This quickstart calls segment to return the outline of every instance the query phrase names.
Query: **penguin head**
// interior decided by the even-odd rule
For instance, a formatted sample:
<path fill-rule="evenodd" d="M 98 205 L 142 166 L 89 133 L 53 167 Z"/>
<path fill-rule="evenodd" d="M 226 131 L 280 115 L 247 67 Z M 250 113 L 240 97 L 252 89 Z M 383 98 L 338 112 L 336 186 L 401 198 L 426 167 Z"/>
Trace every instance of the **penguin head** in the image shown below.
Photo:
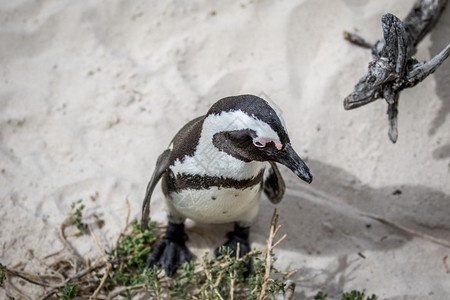
<path fill-rule="evenodd" d="M 292 147 L 290 141 L 284 121 L 279 113 L 266 101 L 258 97 L 250 95 L 240 95 L 221 99 L 212 106 L 205 117 L 203 125 L 203 130 L 211 137 L 214 147 L 237 159 L 245 162 L 258 161 L 273 161 L 284 165 L 294 172 L 298 177 L 309 183 L 312 181 L 312 176 L 307 166 Z"/>

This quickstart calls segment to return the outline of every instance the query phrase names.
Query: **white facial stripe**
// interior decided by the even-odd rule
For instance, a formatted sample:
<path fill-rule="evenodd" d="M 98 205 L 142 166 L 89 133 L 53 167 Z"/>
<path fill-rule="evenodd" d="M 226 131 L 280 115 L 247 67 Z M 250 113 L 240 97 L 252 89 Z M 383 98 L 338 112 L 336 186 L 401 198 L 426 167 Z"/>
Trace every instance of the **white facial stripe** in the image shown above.
<path fill-rule="evenodd" d="M 266 123 L 262 121 L 247 115 L 247 114 L 239 110 L 236 111 L 223 112 L 219 115 L 210 115 L 205 119 L 203 127 L 202 138 L 203 135 L 212 137 L 215 133 L 223 131 L 229 131 L 245 129 L 250 129 L 255 131 L 258 137 L 264 137 L 279 140 L 278 134 Z M 209 132 L 204 132 L 207 130 Z"/>
<path fill-rule="evenodd" d="M 192 157 L 185 157 L 183 161 L 177 160 L 170 169 L 176 174 L 206 175 L 231 178 L 241 180 L 255 177 L 264 167 L 264 163 L 254 161 L 249 163 L 239 160 L 224 152 L 217 149 L 212 142 L 214 134 L 224 131 L 229 131 L 245 129 L 251 129 L 255 131 L 257 135 L 269 139 L 279 141 L 278 134 L 267 124 L 240 111 L 223 112 L 219 115 L 210 115 L 204 120 L 203 127 L 199 143 Z"/>
<path fill-rule="evenodd" d="M 255 161 L 246 163 L 235 158 L 219 150 L 211 143 L 208 147 L 201 147 L 201 150 L 197 150 L 194 156 L 185 157 L 183 161 L 177 160 L 173 163 L 175 164 L 169 168 L 176 174 L 205 175 L 241 180 L 253 178 L 257 176 L 261 170 L 265 168 L 265 163 Z"/>

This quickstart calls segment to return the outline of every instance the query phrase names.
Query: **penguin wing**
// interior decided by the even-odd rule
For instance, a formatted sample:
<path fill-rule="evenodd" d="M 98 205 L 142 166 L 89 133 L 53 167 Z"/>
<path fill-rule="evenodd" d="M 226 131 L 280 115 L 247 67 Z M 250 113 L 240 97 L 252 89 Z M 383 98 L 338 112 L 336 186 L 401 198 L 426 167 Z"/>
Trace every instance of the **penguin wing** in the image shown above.
<path fill-rule="evenodd" d="M 264 192 L 269 199 L 272 203 L 277 204 L 281 201 L 284 195 L 286 186 L 284 181 L 278 168 L 275 162 L 270 162 L 270 166 L 269 173 L 268 177 L 264 180 Z"/>
<path fill-rule="evenodd" d="M 143 203 L 142 209 L 141 226 L 141 230 L 143 231 L 148 228 L 149 214 L 150 203 L 152 194 L 154 189 L 162 176 L 167 170 L 169 166 L 169 161 L 171 150 L 167 148 L 158 158 L 156 164 L 155 169 L 146 189 L 146 194 Z"/>

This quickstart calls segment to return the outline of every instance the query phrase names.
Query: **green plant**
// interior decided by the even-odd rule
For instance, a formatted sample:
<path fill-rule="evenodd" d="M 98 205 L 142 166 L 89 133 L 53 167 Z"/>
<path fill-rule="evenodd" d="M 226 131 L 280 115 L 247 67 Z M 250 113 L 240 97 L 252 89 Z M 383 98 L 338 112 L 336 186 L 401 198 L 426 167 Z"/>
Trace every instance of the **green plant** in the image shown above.
<path fill-rule="evenodd" d="M 137 294 L 137 292 L 133 291 L 128 290 L 130 289 L 126 289 L 125 291 L 119 294 L 122 297 L 128 300 L 130 300 L 134 298 Z"/>
<path fill-rule="evenodd" d="M 328 294 L 321 291 L 319 291 L 314 298 L 314 300 L 326 300 L 328 296 Z"/>
<path fill-rule="evenodd" d="M 112 270 L 105 286 L 109 289 L 116 286 L 129 286 L 146 283 L 147 275 L 151 273 L 146 273 L 147 257 L 151 249 L 151 245 L 154 244 L 157 239 L 157 230 L 155 222 L 149 222 L 148 229 L 142 232 L 140 228 L 140 224 L 135 219 L 131 224 L 131 232 L 127 234 L 120 240 L 116 247 L 109 252 L 107 252 L 110 262 L 116 258 L 117 262 L 112 264 Z"/>
<path fill-rule="evenodd" d="M 4 265 L 0 263 L 0 287 L 3 286 L 3 283 L 6 279 L 6 266 L 4 266 Z"/>
<path fill-rule="evenodd" d="M 78 284 L 71 285 L 67 283 L 64 287 L 59 289 L 60 293 L 58 294 L 57 295 L 58 298 L 68 300 L 74 299 L 77 295 L 77 292 Z"/>
<path fill-rule="evenodd" d="M 88 234 L 89 230 L 88 225 L 86 224 L 82 221 L 83 217 L 82 213 L 85 207 L 86 206 L 82 203 L 82 199 L 79 199 L 81 200 L 76 201 L 71 204 L 72 214 L 71 225 L 75 225 L 79 231 L 79 234 Z"/>
<path fill-rule="evenodd" d="M 355 290 L 350 291 L 352 292 L 347 292 L 343 294 L 341 299 L 344 300 L 376 300 L 377 298 L 377 296 L 373 294 L 373 295 L 365 297 L 365 293 L 364 291 L 362 292 Z"/>
<path fill-rule="evenodd" d="M 167 277 L 160 266 L 147 267 L 147 258 L 153 246 L 162 235 L 156 223 L 150 220 L 148 230 L 142 231 L 139 222 L 135 220 L 128 224 L 129 210 L 126 219 L 126 224 L 114 245 L 106 253 L 101 249 L 93 231 L 91 233 L 101 255 L 98 259 L 88 262 L 78 254 L 72 243 L 68 242 L 65 233 L 66 226 L 75 226 L 82 232 L 88 232 L 90 228 L 84 223 L 83 216 L 84 205 L 81 200 L 72 203 L 72 212 L 61 225 L 60 237 L 65 245 L 67 253 L 55 261 L 47 263 L 51 268 L 52 277 L 43 272 L 39 275 L 8 269 L 8 276 L 19 277 L 33 284 L 51 288 L 38 298 L 47 299 L 53 297 L 71 299 L 78 296 L 96 298 L 108 298 L 115 299 L 119 297 L 130 299 L 143 292 L 151 298 L 159 300 L 169 298 L 174 299 L 239 299 L 256 300 L 279 299 L 280 294 L 286 300 L 291 299 L 295 285 L 287 285 L 287 281 L 296 271 L 284 272 L 277 269 L 274 265 L 276 258 L 272 250 L 287 236 L 277 237 L 280 227 L 277 223 L 278 215 L 275 210 L 270 226 L 269 238 L 265 247 L 261 249 L 254 249 L 242 257 L 236 257 L 228 246 L 220 248 L 218 257 L 213 257 L 206 253 L 199 259 L 184 263 L 173 278 Z M 365 298 L 364 293 L 353 291 L 343 295 L 341 300 L 377 300 L 375 295 Z M 6 267 L 0 264 L 0 282 L 4 283 L 6 276 Z M 314 300 L 327 300 L 327 295 L 319 291 Z"/>

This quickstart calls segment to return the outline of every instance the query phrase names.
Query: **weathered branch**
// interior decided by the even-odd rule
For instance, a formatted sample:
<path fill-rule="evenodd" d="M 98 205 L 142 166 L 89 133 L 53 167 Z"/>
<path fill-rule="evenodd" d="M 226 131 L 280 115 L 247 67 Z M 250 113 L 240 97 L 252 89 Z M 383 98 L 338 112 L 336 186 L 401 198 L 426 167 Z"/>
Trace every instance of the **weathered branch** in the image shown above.
<path fill-rule="evenodd" d="M 450 44 L 442 51 L 428 62 L 420 63 L 412 57 L 416 52 L 417 45 L 429 31 L 433 28 L 447 4 L 447 0 L 418 0 L 403 22 L 390 13 L 382 16 L 383 39 L 376 42 L 372 48 L 373 61 L 369 63 L 368 71 L 355 86 L 353 92 L 344 99 L 344 106 L 345 110 L 353 109 L 365 105 L 383 97 L 388 103 L 389 137 L 395 144 L 398 136 L 397 124 L 398 106 L 398 101 L 401 91 L 406 88 L 410 88 L 416 85 L 436 70 L 450 54 Z M 355 44 L 366 48 L 371 44 L 355 34 L 344 32 L 344 38 Z"/>
<path fill-rule="evenodd" d="M 450 43 L 437 55 L 427 62 L 415 65 L 413 69 L 407 74 L 407 79 L 410 83 L 414 85 L 426 78 L 429 75 L 435 72 L 437 68 L 441 65 L 443 61 L 449 57 L 450 53 Z"/>
<path fill-rule="evenodd" d="M 413 42 L 413 46 L 416 47 L 419 42 L 426 36 L 436 24 L 442 12 L 445 8 L 448 0 L 427 0 L 423 1 L 421 0 L 416 2 L 411 10 L 408 14 L 403 21 L 403 23 L 409 34 Z"/>

